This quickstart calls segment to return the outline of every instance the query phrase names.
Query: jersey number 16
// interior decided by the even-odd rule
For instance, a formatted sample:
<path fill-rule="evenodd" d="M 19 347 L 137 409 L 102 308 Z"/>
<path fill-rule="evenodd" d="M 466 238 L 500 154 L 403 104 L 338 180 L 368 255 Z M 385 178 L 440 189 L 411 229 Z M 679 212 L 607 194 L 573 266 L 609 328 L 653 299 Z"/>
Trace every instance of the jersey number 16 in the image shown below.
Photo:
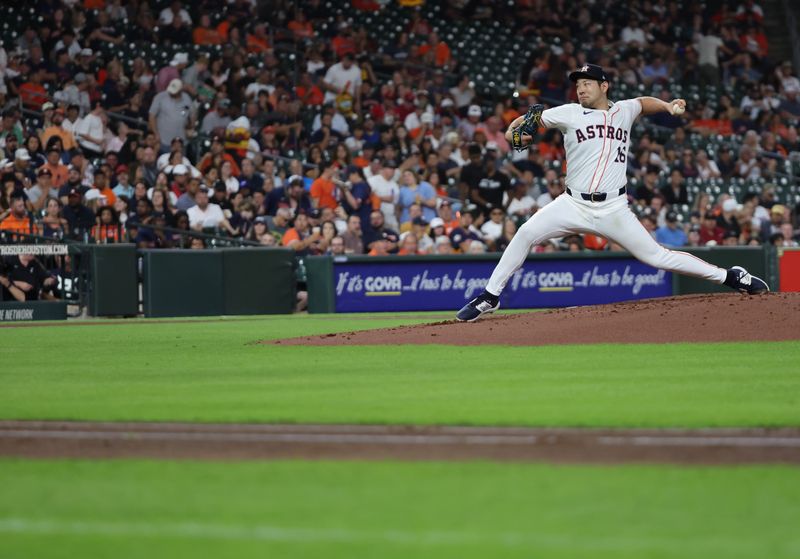
<path fill-rule="evenodd" d="M 625 151 L 621 145 L 617 149 L 617 154 L 615 160 L 615 162 L 620 162 L 625 163 L 626 161 L 626 156 Z"/>

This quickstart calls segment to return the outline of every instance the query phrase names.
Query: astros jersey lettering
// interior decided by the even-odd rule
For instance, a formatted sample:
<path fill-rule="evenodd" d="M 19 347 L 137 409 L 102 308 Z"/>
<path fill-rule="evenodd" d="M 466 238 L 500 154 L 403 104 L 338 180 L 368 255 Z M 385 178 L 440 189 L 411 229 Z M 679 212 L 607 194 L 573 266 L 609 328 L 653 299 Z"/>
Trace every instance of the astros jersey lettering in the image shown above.
<path fill-rule="evenodd" d="M 587 109 L 578 104 L 569 104 L 545 110 L 542 114 L 541 122 L 546 127 L 559 129 L 564 135 L 567 165 L 566 184 L 571 190 L 578 192 L 612 192 L 617 191 L 626 184 L 626 165 L 631 127 L 641 111 L 641 104 L 637 99 L 631 99 L 611 104 L 607 111 L 596 109 Z"/>

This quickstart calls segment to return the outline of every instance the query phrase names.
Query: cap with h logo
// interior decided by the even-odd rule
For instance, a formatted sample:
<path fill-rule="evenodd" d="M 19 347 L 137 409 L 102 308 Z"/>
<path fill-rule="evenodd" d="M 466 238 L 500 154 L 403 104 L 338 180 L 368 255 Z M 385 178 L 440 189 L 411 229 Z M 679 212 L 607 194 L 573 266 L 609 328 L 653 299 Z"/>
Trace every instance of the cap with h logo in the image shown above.
<path fill-rule="evenodd" d="M 593 64 L 585 64 L 578 70 L 573 72 L 569 75 L 569 79 L 574 82 L 580 79 L 587 79 L 599 81 L 609 81 L 608 77 L 601 66 Z"/>

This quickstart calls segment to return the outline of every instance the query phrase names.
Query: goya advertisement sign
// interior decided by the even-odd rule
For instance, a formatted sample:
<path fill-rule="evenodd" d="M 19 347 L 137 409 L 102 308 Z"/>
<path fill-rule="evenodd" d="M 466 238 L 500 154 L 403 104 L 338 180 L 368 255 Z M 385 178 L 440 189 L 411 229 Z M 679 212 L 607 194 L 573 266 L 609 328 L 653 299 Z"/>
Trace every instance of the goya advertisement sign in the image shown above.
<path fill-rule="evenodd" d="M 373 262 L 334 262 L 334 279 L 337 312 L 456 310 L 483 290 L 495 266 L 496 261 L 429 261 L 411 260 L 404 262 L 395 260 L 383 262 L 376 258 Z M 510 278 L 501 298 L 501 308 L 549 308 L 607 303 L 672 295 L 672 280 L 671 273 L 648 266 L 633 259 L 619 259 L 529 260 Z"/>

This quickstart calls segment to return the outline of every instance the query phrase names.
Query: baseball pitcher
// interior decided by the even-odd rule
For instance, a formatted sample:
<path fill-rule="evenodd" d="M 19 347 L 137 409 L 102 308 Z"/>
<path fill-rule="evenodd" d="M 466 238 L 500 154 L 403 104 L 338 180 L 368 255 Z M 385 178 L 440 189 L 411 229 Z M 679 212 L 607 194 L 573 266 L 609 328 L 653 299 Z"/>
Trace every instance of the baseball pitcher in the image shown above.
<path fill-rule="evenodd" d="M 616 242 L 642 262 L 661 269 L 706 279 L 753 295 L 769 291 L 767 283 L 738 266 L 725 270 L 684 252 L 669 250 L 657 243 L 629 208 L 626 193 L 626 162 L 633 123 L 640 116 L 666 111 L 675 114 L 683 114 L 686 104 L 682 98 L 667 103 L 652 96 L 614 102 L 608 100 L 609 79 L 601 66 L 588 64 L 568 76 L 575 84 L 579 103 L 568 104 L 545 110 L 542 105 L 531 106 L 526 115 L 513 120 L 505 136 L 516 150 L 527 149 L 539 127 L 557 128 L 563 133 L 566 152 L 567 171 L 565 192 L 535 214 L 520 228 L 503 254 L 488 283 L 484 292 L 464 306 L 456 315 L 459 321 L 472 321 L 499 308 L 499 296 L 512 274 L 522 265 L 532 246 L 549 239 L 575 233 L 595 234 Z"/>

